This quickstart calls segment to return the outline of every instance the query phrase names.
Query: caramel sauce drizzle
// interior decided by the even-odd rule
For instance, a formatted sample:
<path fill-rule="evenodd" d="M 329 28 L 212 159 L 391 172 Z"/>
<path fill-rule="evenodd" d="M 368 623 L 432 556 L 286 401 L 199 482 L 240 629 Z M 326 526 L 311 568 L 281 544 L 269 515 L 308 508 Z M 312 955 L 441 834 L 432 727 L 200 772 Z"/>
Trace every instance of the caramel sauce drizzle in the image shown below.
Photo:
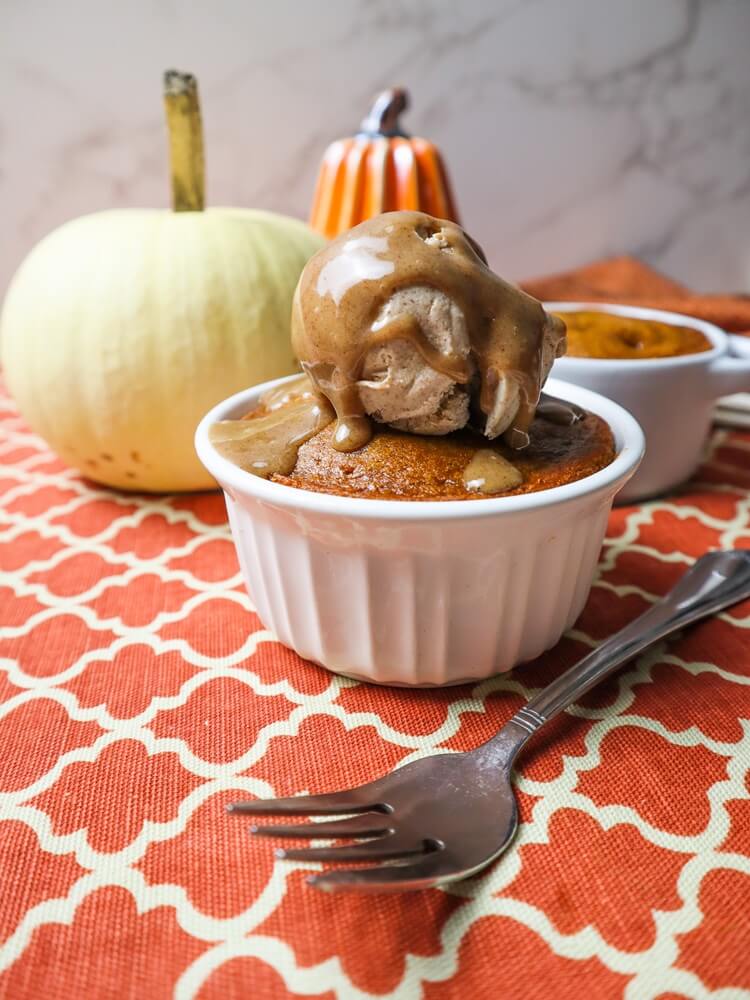
<path fill-rule="evenodd" d="M 479 381 L 479 408 L 485 416 L 490 414 L 501 374 L 512 374 L 520 388 L 521 405 L 505 439 L 513 446 L 524 446 L 541 389 L 542 351 L 545 329 L 564 337 L 564 323 L 548 317 L 539 302 L 490 271 L 480 247 L 456 224 L 416 212 L 399 212 L 380 215 L 343 234 L 312 258 L 304 270 L 295 295 L 292 319 L 292 340 L 295 353 L 317 388 L 331 402 L 337 418 L 334 448 L 349 452 L 365 445 L 372 435 L 371 423 L 360 400 L 358 389 L 365 357 L 373 347 L 395 340 L 409 340 L 432 369 L 464 384 L 477 377 Z M 415 316 L 402 316 L 382 327 L 377 318 L 392 295 L 401 289 L 420 286 L 432 287 L 450 297 L 463 312 L 472 347 L 469 359 L 440 353 L 430 343 Z"/>
<path fill-rule="evenodd" d="M 263 478 L 291 473 L 296 463 L 299 447 L 334 420 L 335 414 L 329 403 L 315 391 L 307 376 L 303 376 L 269 391 L 261 398 L 259 409 L 244 419 L 219 421 L 209 429 L 209 439 L 220 454 L 246 471 Z"/>
<path fill-rule="evenodd" d="M 586 415 L 586 411 L 577 405 L 542 392 L 536 408 L 536 414 L 552 423 L 564 426 L 571 426 L 583 419 Z"/>
<path fill-rule="evenodd" d="M 515 488 L 523 483 L 523 477 L 520 471 L 510 462 L 497 452 L 489 448 L 484 448 L 476 451 L 464 470 L 462 478 L 466 490 L 490 494 L 498 493 Z"/>

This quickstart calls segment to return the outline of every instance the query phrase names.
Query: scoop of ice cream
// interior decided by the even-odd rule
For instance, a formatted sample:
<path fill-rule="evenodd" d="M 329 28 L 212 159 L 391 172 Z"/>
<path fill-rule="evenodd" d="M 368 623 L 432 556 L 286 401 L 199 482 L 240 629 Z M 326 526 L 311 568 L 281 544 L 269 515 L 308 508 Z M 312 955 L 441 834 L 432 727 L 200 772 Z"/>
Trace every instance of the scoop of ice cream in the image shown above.
<path fill-rule="evenodd" d="M 441 435 L 465 427 L 469 418 L 470 398 L 469 385 L 460 383 L 426 364 L 411 340 L 395 339 L 370 348 L 363 359 L 361 377 L 357 383 L 360 399 L 367 415 L 379 422 L 413 433 Z M 376 318 L 375 325 L 382 329 L 401 316 L 411 316 L 416 319 L 425 338 L 436 351 L 447 355 L 454 354 L 464 359 L 469 359 L 471 347 L 463 314 L 455 302 L 442 292 L 425 286 L 398 290 L 389 298 Z"/>
<path fill-rule="evenodd" d="M 505 433 L 511 446 L 523 447 L 541 390 L 555 357 L 564 351 L 564 323 L 545 313 L 539 302 L 491 272 L 480 248 L 458 225 L 416 212 L 395 212 L 373 218 L 339 237 L 313 257 L 302 273 L 295 297 L 292 326 L 293 344 L 303 367 L 334 407 L 338 422 L 334 443 L 341 450 L 352 450 L 368 441 L 371 418 L 414 433 L 444 434 L 473 423 L 491 439 Z"/>
<path fill-rule="evenodd" d="M 476 395 L 477 378 L 463 384 L 425 364 L 417 348 L 409 340 L 395 340 L 370 349 L 364 357 L 361 378 L 358 382 L 359 396 L 367 415 L 375 420 L 412 433 L 439 435 L 461 429 L 469 423 L 472 397 Z M 386 303 L 375 323 L 383 326 L 399 316 L 410 315 L 418 319 L 423 334 L 435 349 L 445 354 L 453 353 L 463 358 L 471 358 L 471 344 L 463 314 L 456 304 L 440 291 L 423 286 L 396 291 Z M 493 439 L 507 431 L 517 414 L 521 403 L 521 384 L 512 372 L 499 372 L 490 413 L 476 417 L 486 438 Z M 540 388 L 545 383 L 561 345 L 559 326 L 553 315 L 546 319 L 542 347 Z"/>

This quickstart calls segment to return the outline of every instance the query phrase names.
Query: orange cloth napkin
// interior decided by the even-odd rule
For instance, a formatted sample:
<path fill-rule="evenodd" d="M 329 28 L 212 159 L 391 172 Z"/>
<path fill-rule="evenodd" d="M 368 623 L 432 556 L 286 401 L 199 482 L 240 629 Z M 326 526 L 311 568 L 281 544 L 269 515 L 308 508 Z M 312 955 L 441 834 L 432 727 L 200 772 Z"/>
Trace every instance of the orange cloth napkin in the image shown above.
<path fill-rule="evenodd" d="M 750 294 L 696 294 L 685 286 L 663 275 L 637 259 L 625 256 L 607 259 L 566 272 L 523 282 L 524 289 L 541 300 L 581 300 L 617 302 L 663 309 L 695 316 L 716 324 L 729 332 L 750 333 Z"/>

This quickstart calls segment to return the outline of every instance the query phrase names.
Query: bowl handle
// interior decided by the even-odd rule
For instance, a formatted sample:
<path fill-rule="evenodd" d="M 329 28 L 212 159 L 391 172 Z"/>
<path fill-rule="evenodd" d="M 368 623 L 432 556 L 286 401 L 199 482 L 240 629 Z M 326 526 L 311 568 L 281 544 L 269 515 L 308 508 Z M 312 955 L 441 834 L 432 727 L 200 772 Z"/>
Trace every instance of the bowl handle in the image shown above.
<path fill-rule="evenodd" d="M 729 335 L 730 352 L 723 355 L 714 361 L 710 368 L 711 379 L 710 386 L 712 395 L 725 395 L 742 392 L 750 392 L 750 337 Z"/>

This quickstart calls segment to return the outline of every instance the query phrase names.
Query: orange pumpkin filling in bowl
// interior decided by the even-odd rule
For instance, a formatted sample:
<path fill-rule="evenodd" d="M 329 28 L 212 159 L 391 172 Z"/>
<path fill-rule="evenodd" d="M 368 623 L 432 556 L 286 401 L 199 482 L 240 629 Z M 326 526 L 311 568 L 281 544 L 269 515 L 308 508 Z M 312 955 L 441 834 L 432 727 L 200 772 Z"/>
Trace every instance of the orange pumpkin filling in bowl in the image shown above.
<path fill-rule="evenodd" d="M 705 352 L 712 349 L 713 343 L 698 329 L 688 326 L 680 326 L 651 319 L 643 319 L 601 311 L 586 310 L 558 313 L 567 326 L 567 356 L 597 359 L 623 359 L 628 360 L 664 358 Z"/>

